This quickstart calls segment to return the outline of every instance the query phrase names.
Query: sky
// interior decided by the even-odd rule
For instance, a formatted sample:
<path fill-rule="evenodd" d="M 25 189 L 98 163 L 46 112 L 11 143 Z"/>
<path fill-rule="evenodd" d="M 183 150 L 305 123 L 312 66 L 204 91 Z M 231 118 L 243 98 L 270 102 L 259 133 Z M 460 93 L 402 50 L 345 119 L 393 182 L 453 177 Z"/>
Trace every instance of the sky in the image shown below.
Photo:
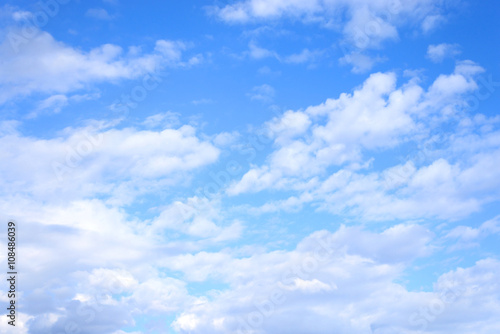
<path fill-rule="evenodd" d="M 148 333 L 315 334 L 496 334 L 500 332 L 500 113 L 500 24 L 500 3 L 493 0 L 208 0 L 200 1 L 58 0 L 22 1 L 5 0 L 0 6 L 0 187 L 0 257 L 7 276 L 7 222 L 14 221 L 17 227 L 17 326 L 10 326 L 3 312 L 0 333 L 144 334 Z M 7 281 L 0 286 L 1 308 L 9 304 Z"/>

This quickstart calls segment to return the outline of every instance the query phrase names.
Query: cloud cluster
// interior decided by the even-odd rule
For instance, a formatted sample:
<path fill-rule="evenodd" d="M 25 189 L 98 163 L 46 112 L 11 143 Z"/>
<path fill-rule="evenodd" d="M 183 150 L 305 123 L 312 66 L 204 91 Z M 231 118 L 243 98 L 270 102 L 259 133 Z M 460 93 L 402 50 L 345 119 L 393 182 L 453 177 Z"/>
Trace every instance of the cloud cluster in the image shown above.
<path fill-rule="evenodd" d="M 460 54 L 460 49 L 459 45 L 455 44 L 451 44 L 443 43 L 442 44 L 434 45 L 429 45 L 427 52 L 427 57 L 432 61 L 436 63 L 442 62 L 445 58 L 449 57 L 453 57 L 459 54 Z"/>
<path fill-rule="evenodd" d="M 435 29 L 446 21 L 444 10 L 448 3 L 429 0 L 381 0 L 377 1 L 319 0 L 310 1 L 298 0 L 275 0 L 271 1 L 253 0 L 242 0 L 231 4 L 209 7 L 209 12 L 225 22 L 232 24 L 241 24 L 275 22 L 285 19 L 302 22 L 306 24 L 317 23 L 328 29 L 332 29 L 342 34 L 342 40 L 339 45 L 345 55 L 339 59 L 342 64 L 349 64 L 353 66 L 353 72 L 357 73 L 366 72 L 376 63 L 384 60 L 384 57 L 372 57 L 367 54 L 367 50 L 380 48 L 385 41 L 395 41 L 399 39 L 399 30 L 404 27 L 409 27 L 414 30 L 416 25 L 419 32 L 427 33 Z M 279 58 L 276 53 L 262 48 L 258 48 L 253 41 L 250 46 L 250 53 L 253 58 L 261 58 L 273 56 Z M 305 48 L 302 53 L 290 56 L 284 61 L 295 63 L 308 61 L 315 57 L 314 53 Z"/>
<path fill-rule="evenodd" d="M 135 229 L 141 223 L 128 221 L 123 212 L 105 207 L 98 201 L 74 203 L 70 212 L 61 208 L 40 208 L 38 215 L 31 217 L 19 215 L 31 230 L 51 238 L 25 238 L 24 260 L 38 265 L 25 268 L 24 291 L 33 291 L 23 297 L 29 316 L 22 325 L 34 333 L 65 331 L 69 328 L 85 333 L 117 333 L 121 328 L 134 326 L 134 318 L 177 315 L 172 327 L 180 333 L 266 333 L 286 328 L 289 333 L 337 331 L 356 333 L 419 333 L 424 328 L 443 334 L 452 329 L 463 334 L 469 333 L 460 323 L 472 323 L 484 333 L 493 333 L 500 325 L 495 317 L 500 305 L 494 297 L 500 294 L 494 280 L 500 269 L 498 261 L 491 259 L 482 260 L 467 268 L 460 268 L 441 275 L 435 282 L 432 292 L 414 292 L 399 283 L 415 259 L 429 256 L 436 251 L 434 234 L 422 225 L 400 224 L 378 232 L 371 232 L 359 227 L 342 226 L 335 231 L 318 231 L 304 238 L 292 250 L 258 251 L 250 255 L 242 255 L 242 249 L 226 249 L 210 252 L 197 250 L 193 254 L 174 252 L 164 243 Z M 214 280 L 227 286 L 198 297 L 190 293 L 190 284 Z M 470 313 L 471 305 L 475 305 L 476 312 Z M 170 273 L 179 273 L 174 277 L 163 273 Z M 64 248 L 66 252 L 62 255 L 58 250 Z M 99 252 L 92 251 L 98 246 Z"/>
<path fill-rule="evenodd" d="M 267 162 L 260 166 L 255 166 L 238 181 L 233 183 L 226 192 L 231 195 L 274 189 L 299 192 L 299 196 L 294 196 L 285 201 L 278 201 L 265 204 L 259 211 L 267 212 L 299 206 L 305 203 L 319 203 L 320 208 L 336 213 L 349 212 L 354 215 L 372 219 L 412 218 L 436 216 L 442 218 L 459 218 L 479 210 L 482 205 L 498 198 L 496 174 L 490 164 L 498 160 L 498 151 L 492 141 L 496 142 L 499 132 L 495 127 L 483 133 L 484 143 L 475 145 L 479 152 L 470 151 L 459 163 L 454 160 L 460 145 L 474 131 L 475 126 L 483 127 L 481 120 L 476 126 L 471 122 L 467 128 L 455 123 L 461 133 L 436 136 L 434 131 L 449 121 L 456 122 L 464 117 L 460 107 L 471 93 L 479 88 L 477 77 L 484 70 L 472 61 L 458 62 L 453 74 L 439 76 L 425 90 L 416 77 L 397 88 L 395 73 L 374 73 L 351 94 L 342 94 L 336 99 L 328 99 L 325 103 L 296 111 L 288 111 L 268 122 L 265 127 L 274 140 L 275 149 L 267 158 Z M 383 152 L 393 152 L 403 145 L 414 144 L 417 148 L 414 156 L 403 157 L 403 161 L 382 169 L 373 167 L 377 155 Z M 417 143 L 424 143 L 431 148 L 426 150 Z M 491 124 L 496 124 L 495 119 L 490 119 Z"/>
<path fill-rule="evenodd" d="M 430 233 L 419 226 L 398 225 L 379 234 L 364 232 L 358 229 L 344 227 L 333 233 L 319 231 L 304 239 L 294 250 L 287 252 L 280 251 L 258 254 L 249 258 L 233 259 L 226 255 L 203 253 L 182 261 L 183 271 L 193 271 L 197 268 L 229 283 L 231 288 L 191 307 L 178 316 L 173 328 L 182 333 L 271 333 L 285 329 L 288 333 L 322 333 L 327 332 L 372 333 L 417 333 L 428 329 L 442 334 L 452 329 L 460 333 L 468 333 L 467 329 L 460 326 L 461 321 L 472 322 L 488 333 L 492 333 L 500 324 L 493 319 L 494 311 L 486 311 L 490 307 L 483 304 L 480 311 L 470 314 L 466 311 L 471 304 L 481 300 L 489 303 L 496 311 L 500 306 L 486 291 L 498 296 L 498 287 L 492 288 L 490 284 L 494 278 L 482 275 L 482 271 L 497 272 L 500 268 L 498 261 L 489 259 L 478 262 L 474 266 L 450 272 L 439 277 L 432 292 L 414 292 L 393 281 L 403 276 L 404 262 L 412 258 L 425 255 L 429 249 Z M 395 257 L 393 249 L 404 249 L 403 253 Z M 482 288 L 476 289 L 475 284 L 480 279 Z M 463 318 L 458 319 L 454 316 L 458 312 Z M 481 325 L 480 319 L 486 322 Z"/>

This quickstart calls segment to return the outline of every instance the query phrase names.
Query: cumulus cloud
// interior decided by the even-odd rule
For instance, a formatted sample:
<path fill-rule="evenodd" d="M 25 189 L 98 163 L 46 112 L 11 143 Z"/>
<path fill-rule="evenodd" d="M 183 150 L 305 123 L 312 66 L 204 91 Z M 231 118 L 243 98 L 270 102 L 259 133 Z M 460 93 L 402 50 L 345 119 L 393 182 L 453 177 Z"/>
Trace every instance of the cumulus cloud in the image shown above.
<path fill-rule="evenodd" d="M 458 117 L 456 106 L 461 104 L 464 97 L 478 89 L 477 77 L 484 69 L 470 61 L 457 62 L 454 73 L 440 75 L 426 89 L 412 79 L 398 88 L 395 73 L 374 73 L 351 94 L 342 94 L 336 99 L 328 99 L 325 103 L 296 111 L 289 111 L 267 123 L 265 128 L 274 140 L 274 151 L 268 156 L 265 164 L 254 166 L 238 181 L 233 182 L 226 191 L 230 196 L 273 189 L 292 191 L 292 195 L 285 199 L 270 201 L 255 209 L 254 213 L 274 212 L 279 210 L 292 211 L 306 204 L 319 205 L 319 210 L 326 210 L 336 214 L 348 214 L 376 220 L 393 219 L 413 219 L 421 217 L 438 217 L 444 219 L 459 219 L 479 210 L 485 204 L 498 198 L 496 174 L 488 162 L 496 163 L 497 149 L 487 143 L 497 136 L 497 129 L 485 133 L 484 145 L 475 145 L 481 153 L 468 150 L 467 159 L 462 159 L 460 164 L 454 162 L 454 154 L 460 154 L 459 142 L 467 142 L 460 136 L 454 136 L 454 141 L 441 142 L 438 146 L 445 145 L 449 153 L 445 157 L 435 154 L 432 149 L 417 148 L 415 154 L 411 154 L 400 163 L 380 170 L 372 169 L 373 155 L 381 151 L 392 152 L 398 147 L 418 139 L 432 143 L 437 141 L 422 129 L 439 127 L 453 117 Z M 331 168 L 338 168 L 334 172 L 327 174 Z M 470 136 L 467 130 L 463 135 Z"/>
<path fill-rule="evenodd" d="M 269 157 L 269 166 L 249 171 L 243 178 L 241 183 L 235 184 L 229 191 L 233 194 L 246 191 L 251 187 L 257 186 L 261 183 L 254 178 L 265 180 L 268 185 L 274 184 L 274 178 L 282 176 L 308 176 L 320 172 L 330 165 L 341 165 L 350 161 L 359 161 L 361 148 L 373 149 L 395 146 L 400 140 L 400 136 L 410 132 L 416 127 L 412 119 L 410 106 L 415 105 L 422 94 L 421 88 L 415 85 L 409 85 L 400 89 L 395 89 L 396 78 L 393 73 L 378 73 L 370 76 L 361 87 L 352 94 L 343 94 L 337 99 L 329 99 L 321 105 L 309 107 L 304 111 L 287 111 L 281 118 L 276 118 L 267 125 L 274 136 L 277 149 Z M 314 127 L 312 119 L 316 121 Z"/>
<path fill-rule="evenodd" d="M 468 248 L 478 247 L 481 240 L 491 235 L 500 233 L 500 215 L 494 218 L 483 223 L 476 228 L 468 226 L 458 226 L 454 228 L 445 235 L 444 238 L 449 239 L 456 240 L 456 243 L 450 247 L 453 250 Z"/>
<path fill-rule="evenodd" d="M 345 65 L 352 65 L 352 72 L 357 74 L 366 72 L 372 69 L 375 64 L 382 61 L 383 59 L 378 57 L 374 58 L 360 52 L 352 52 L 349 54 L 347 54 L 343 57 L 339 59 L 340 64 Z"/>
<path fill-rule="evenodd" d="M 148 188 L 152 189 L 178 183 L 181 175 L 214 162 L 219 158 L 220 150 L 208 142 L 198 138 L 195 127 L 186 125 L 176 128 L 166 128 L 155 130 L 141 130 L 134 128 L 126 128 L 118 129 L 102 123 L 96 123 L 83 128 L 67 129 L 60 135 L 45 139 L 41 139 L 23 136 L 20 132 L 10 133 L 0 137 L 1 146 L 0 157 L 10 160 L 10 164 L 2 164 L 2 186 L 11 187 L 12 191 L 29 192 L 35 198 L 47 198 L 58 197 L 63 194 L 72 198 L 102 194 L 106 194 L 118 201 L 128 201 Z M 23 146 L 22 152 L 13 148 Z M 37 164 L 28 163 L 35 159 Z"/>
<path fill-rule="evenodd" d="M 201 238 L 209 238 L 213 241 L 217 242 L 238 239 L 241 235 L 243 228 L 242 224 L 238 221 L 234 221 L 228 226 L 222 227 L 217 223 L 224 219 L 220 215 L 221 210 L 220 205 L 217 201 L 204 198 L 193 197 L 188 199 L 185 203 L 179 202 L 175 202 L 164 209 L 156 219 L 151 222 L 151 229 L 154 231 L 161 231 L 168 229 L 181 232 L 192 237 Z"/>

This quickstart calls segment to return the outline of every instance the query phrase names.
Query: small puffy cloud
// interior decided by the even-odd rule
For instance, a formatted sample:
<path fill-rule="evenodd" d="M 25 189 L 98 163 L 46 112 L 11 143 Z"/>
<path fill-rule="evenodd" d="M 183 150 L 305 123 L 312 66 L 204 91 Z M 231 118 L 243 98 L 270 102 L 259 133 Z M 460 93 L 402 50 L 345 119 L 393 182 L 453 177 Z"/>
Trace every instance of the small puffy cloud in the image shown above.
<path fill-rule="evenodd" d="M 266 123 L 266 127 L 270 135 L 276 138 L 276 141 L 281 144 L 292 139 L 297 136 L 305 133 L 309 128 L 312 123 L 307 113 L 299 111 L 295 112 L 291 110 L 287 110 L 281 117 L 275 117 L 270 121 Z"/>
<path fill-rule="evenodd" d="M 182 314 L 174 321 L 173 326 L 174 329 L 179 332 L 190 332 L 195 329 L 196 329 L 200 321 L 196 315 L 194 314 L 184 314 L 186 313 Z"/>
<path fill-rule="evenodd" d="M 437 77 L 427 91 L 425 100 L 421 103 L 420 108 L 435 110 L 439 108 L 444 112 L 446 111 L 446 106 L 454 105 L 466 102 L 460 97 L 464 94 L 472 92 L 478 88 L 478 85 L 476 81 L 477 75 L 485 71 L 482 67 L 470 60 L 458 61 L 452 74 L 442 74 Z"/>
<path fill-rule="evenodd" d="M 378 16 L 377 9 L 373 9 L 368 6 L 357 6 L 353 5 L 352 16 L 348 22 L 344 26 L 343 32 L 347 41 L 358 49 L 361 50 L 379 47 L 384 40 L 396 40 L 398 37 L 398 33 L 396 28 L 392 22 L 383 19 Z M 386 17 L 393 17 L 402 13 L 400 8 L 396 13 Z"/>
<path fill-rule="evenodd" d="M 394 146 L 398 144 L 399 138 L 415 129 L 415 124 L 411 116 L 411 109 L 422 95 L 422 89 L 414 84 L 396 90 L 396 76 L 392 73 L 377 73 L 372 75 L 352 94 L 343 94 L 337 99 L 329 99 L 321 105 L 308 107 L 304 112 L 287 111 L 279 118 L 267 123 L 266 127 L 273 136 L 277 148 L 268 158 L 268 165 L 253 168 L 244 175 L 239 186 L 236 182 L 228 191 L 233 194 L 252 189 L 261 189 L 271 186 L 278 187 L 295 181 L 283 179 L 282 176 L 305 178 L 324 171 L 329 166 L 359 161 L 361 148 L 374 149 Z"/>
<path fill-rule="evenodd" d="M 421 24 L 422 31 L 425 33 L 428 33 L 436 29 L 441 25 L 446 22 L 446 18 L 442 15 L 438 14 L 434 15 L 429 15 L 424 18 Z"/>
<path fill-rule="evenodd" d="M 444 237 L 446 239 L 456 240 L 456 244 L 449 247 L 453 250 L 476 247 L 478 247 L 481 240 L 491 235 L 500 233 L 500 215 L 494 218 L 483 223 L 476 228 L 468 226 L 457 226 L 447 233 Z"/>
<path fill-rule="evenodd" d="M 208 239 L 215 242 L 225 241 L 238 239 L 241 235 L 243 228 L 242 222 L 234 221 L 230 224 L 226 224 L 222 226 L 223 217 L 220 216 L 220 204 L 215 201 L 211 201 L 206 198 L 193 197 L 184 202 L 177 201 L 170 205 L 161 212 L 159 216 L 154 219 L 151 224 L 151 229 L 153 233 L 158 233 L 162 234 L 164 230 L 174 230 L 195 238 Z"/>
<path fill-rule="evenodd" d="M 295 333 L 311 332 L 311 320 L 315 325 L 312 333 L 323 333 L 332 330 L 349 333 L 418 333 L 425 327 L 444 334 L 450 328 L 456 331 L 456 321 L 472 321 L 488 332 L 488 327 L 500 325 L 494 316 L 500 304 L 496 298 L 500 292 L 496 284 L 492 284 L 500 267 L 498 261 L 491 259 L 482 260 L 468 268 L 460 268 L 441 275 L 437 280 L 432 291 L 414 292 L 395 282 L 405 276 L 404 271 L 412 257 L 422 256 L 431 239 L 428 231 L 421 227 L 400 225 L 379 234 L 358 229 L 333 232 L 319 231 L 302 240 L 294 250 L 259 253 L 247 258 L 232 258 L 226 254 L 201 252 L 195 255 L 181 256 L 172 263 L 172 267 L 183 272 L 189 277 L 201 271 L 230 284 L 231 288 L 220 292 L 207 299 L 197 301 L 176 317 L 175 328 L 181 333 L 194 333 L 277 332 L 284 329 L 289 333 Z M 404 254 L 399 257 L 402 262 L 395 263 L 387 259 L 406 242 Z M 365 234 L 353 249 L 349 246 L 356 239 L 360 231 Z M 470 313 L 471 304 L 481 308 L 481 312 Z M 433 311 L 436 303 L 441 307 L 439 313 Z M 425 316 L 430 309 L 432 319 Z M 305 317 L 309 319 L 307 325 L 302 321 Z M 459 333 L 468 333 L 466 329 Z M 420 240 L 415 242 L 413 236 Z"/>
<path fill-rule="evenodd" d="M 134 288 L 132 295 L 126 299 L 140 307 L 143 312 L 152 313 L 160 313 L 176 311 L 191 299 L 193 298 L 188 295 L 186 287 L 186 283 L 180 280 L 166 277 L 168 278 L 153 278 L 143 282 Z"/>
<path fill-rule="evenodd" d="M 63 107 L 67 106 L 68 102 L 68 98 L 62 94 L 56 94 L 58 95 L 53 95 L 39 102 L 37 107 L 35 111 L 28 115 L 28 118 L 34 118 L 39 114 L 46 111 L 50 113 L 59 113 Z"/>
<path fill-rule="evenodd" d="M 436 45 L 429 45 L 427 52 L 427 57 L 432 61 L 436 63 L 442 62 L 446 58 L 451 58 L 459 54 L 460 54 L 460 48 L 458 44 L 451 44 L 444 43 Z"/>

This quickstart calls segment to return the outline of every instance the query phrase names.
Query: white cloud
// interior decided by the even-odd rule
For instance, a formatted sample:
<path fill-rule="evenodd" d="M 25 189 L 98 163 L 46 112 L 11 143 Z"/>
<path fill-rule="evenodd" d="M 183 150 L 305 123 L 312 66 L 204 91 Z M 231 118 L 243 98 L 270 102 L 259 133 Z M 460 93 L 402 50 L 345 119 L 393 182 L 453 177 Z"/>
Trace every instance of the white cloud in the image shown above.
<path fill-rule="evenodd" d="M 156 233 L 162 233 L 166 229 L 175 230 L 195 238 L 208 238 L 215 242 L 225 241 L 237 239 L 240 237 L 243 230 L 243 226 L 239 221 L 235 221 L 226 226 L 221 226 L 221 222 L 224 218 L 220 216 L 220 203 L 214 200 L 212 201 L 206 198 L 193 197 L 188 199 L 185 203 L 179 202 L 174 202 L 162 211 L 159 216 L 152 221 L 151 226 L 152 231 Z"/>
<path fill-rule="evenodd" d="M 259 19 L 278 18 L 284 14 L 291 15 L 302 15 L 303 12 L 311 12 L 320 9 L 316 1 L 311 1 L 307 2 L 294 0 L 296 1 L 273 1 L 269 2 L 259 1 L 241 1 L 232 5 L 228 5 L 222 8 L 217 8 L 217 14 L 223 19 L 229 22 L 246 22 L 253 19 Z"/>
<path fill-rule="evenodd" d="M 397 88 L 394 73 L 374 73 L 351 94 L 341 94 L 338 99 L 328 99 L 325 103 L 297 111 L 289 111 L 267 123 L 265 128 L 274 140 L 274 149 L 268 156 L 264 164 L 252 167 L 241 179 L 230 184 L 226 194 L 235 195 L 273 189 L 293 192 L 284 199 L 271 200 L 259 207 L 247 209 L 256 214 L 284 210 L 293 212 L 307 203 L 332 213 L 372 220 L 399 219 L 414 219 L 433 217 L 444 219 L 459 219 L 479 210 L 486 204 L 498 199 L 500 195 L 497 189 L 499 175 L 494 167 L 497 162 L 497 130 L 493 127 L 483 131 L 484 144 L 475 143 L 479 139 L 470 137 L 474 127 L 460 130 L 462 135 L 452 134 L 453 141 L 448 141 L 446 136 L 438 136 L 442 142 L 434 145 L 439 148 L 418 148 L 415 153 L 411 153 L 400 163 L 376 170 L 372 167 L 374 156 L 380 152 L 392 152 L 405 143 L 435 143 L 437 139 L 429 134 L 451 119 L 460 119 L 455 106 L 479 87 L 475 77 L 484 70 L 472 61 L 460 61 L 452 74 L 438 76 L 425 91 L 414 78 Z M 474 148 L 466 148 L 474 143 Z M 458 163 L 456 156 L 462 157 Z"/>
<path fill-rule="evenodd" d="M 256 254 L 248 258 L 237 259 L 218 253 L 203 253 L 180 257 L 173 267 L 184 271 L 189 279 L 200 278 L 198 272 L 210 273 L 211 277 L 229 283 L 231 288 L 216 294 L 185 309 L 176 322 L 176 329 L 181 333 L 201 333 L 274 332 L 285 329 L 289 333 L 303 333 L 307 325 L 307 333 L 323 333 L 329 331 L 356 333 L 420 333 L 422 327 L 443 334 L 452 329 L 457 332 L 456 323 L 472 321 L 487 333 L 494 333 L 494 329 L 500 325 L 493 315 L 500 306 L 496 297 L 500 292 L 495 284 L 491 284 L 495 278 L 494 274 L 483 276 L 483 272 L 496 273 L 500 267 L 497 260 L 483 260 L 468 268 L 460 268 L 439 277 L 432 292 L 413 292 L 393 282 L 404 275 L 404 263 L 418 256 L 425 255 L 430 241 L 430 233 L 421 227 L 399 225 L 380 234 L 363 232 L 359 229 L 343 228 L 344 232 L 317 232 L 306 238 L 292 251 L 279 251 Z M 404 244 L 405 254 L 396 255 L 393 249 L 398 249 Z M 480 311 L 470 314 L 470 307 L 476 303 Z M 360 231 L 363 236 L 364 240 L 357 240 Z M 212 319 L 222 319 L 216 326 Z M 458 333 L 468 333 L 466 328 Z M 308 319 L 307 324 L 303 322 L 304 317 Z M 474 288 L 479 283 L 482 288 Z M 426 311 L 431 313 L 426 319 Z M 392 262 L 399 257 L 399 262 Z"/>
<path fill-rule="evenodd" d="M 391 21 L 386 21 L 379 17 L 379 11 L 383 13 L 383 9 L 379 8 L 370 8 L 369 5 L 361 6 L 353 5 L 351 9 L 351 17 L 344 27 L 343 32 L 349 42 L 360 50 L 377 47 L 385 40 L 396 40 L 398 37 L 398 33 L 396 28 Z M 401 15 L 402 8 L 395 8 L 390 10 L 386 9 L 384 13 L 387 18 L 393 18 L 398 15 Z M 388 2 L 385 6 L 389 6 Z"/>
<path fill-rule="evenodd" d="M 155 45 L 154 53 L 146 54 L 124 54 L 122 48 L 116 45 L 106 44 L 86 52 L 76 49 L 57 41 L 48 33 L 40 31 L 31 40 L 24 40 L 18 47 L 18 53 L 6 38 L 0 46 L 0 87 L 2 91 L 0 95 L 0 104 L 16 97 L 29 95 L 33 93 L 41 93 L 58 95 L 86 88 L 89 84 L 103 82 L 114 82 L 124 79 L 133 79 L 166 66 L 180 65 L 182 52 L 187 46 L 183 43 L 174 41 L 158 40 Z"/>
<path fill-rule="evenodd" d="M 442 74 L 437 77 L 427 91 L 425 99 L 418 108 L 431 110 L 433 112 L 439 111 L 446 116 L 450 113 L 453 113 L 457 106 L 467 102 L 463 97 L 463 94 L 471 93 L 479 88 L 476 79 L 477 75 L 485 71 L 483 68 L 470 60 L 466 60 L 457 62 L 453 73 L 448 75 Z"/>
<path fill-rule="evenodd" d="M 180 125 L 180 119 L 179 121 L 180 114 L 169 111 L 166 112 L 155 114 L 146 118 L 146 119 L 142 124 L 149 128 L 172 128 Z"/>
<path fill-rule="evenodd" d="M 66 129 L 64 133 L 52 138 L 42 139 L 24 136 L 18 132 L 3 135 L 0 139 L 1 146 L 0 155 L 3 159 L 8 159 L 10 163 L 1 165 L 2 179 L 1 186 L 10 187 L 12 191 L 29 192 L 35 198 L 56 198 L 62 196 L 73 198 L 103 194 L 117 201 L 131 201 L 133 197 L 149 188 L 148 191 L 185 181 L 188 172 L 217 161 L 220 151 L 208 141 L 199 140 L 194 127 L 185 125 L 176 129 L 170 128 L 155 130 L 138 130 L 134 128 L 117 129 L 97 124 L 83 128 Z M 15 148 L 20 146 L 24 149 L 20 151 Z M 38 163 L 30 163 L 34 158 Z"/>
<path fill-rule="evenodd" d="M 267 125 L 274 137 L 277 148 L 269 157 L 269 166 L 251 170 L 241 179 L 246 186 L 236 184 L 228 190 L 234 194 L 247 190 L 281 184 L 275 180 L 283 175 L 307 177 L 323 171 L 327 166 L 340 165 L 350 161 L 359 161 L 361 148 L 371 149 L 393 147 L 400 141 L 399 137 L 415 130 L 415 125 L 411 115 L 411 107 L 417 103 L 422 93 L 421 88 L 415 85 L 409 85 L 399 89 L 395 88 L 396 78 L 393 73 L 378 73 L 370 76 L 361 87 L 352 94 L 341 94 L 338 100 L 329 99 L 321 105 L 308 107 L 304 112 L 295 112 L 288 111 L 278 120 L 274 120 Z M 310 119 L 316 120 L 313 124 Z"/>
<path fill-rule="evenodd" d="M 456 56 L 456 55 L 460 54 L 460 47 L 456 44 L 451 44 L 443 43 L 436 45 L 429 45 L 427 51 L 427 57 L 432 61 L 436 63 L 442 62 L 445 58 L 452 57 Z"/>

